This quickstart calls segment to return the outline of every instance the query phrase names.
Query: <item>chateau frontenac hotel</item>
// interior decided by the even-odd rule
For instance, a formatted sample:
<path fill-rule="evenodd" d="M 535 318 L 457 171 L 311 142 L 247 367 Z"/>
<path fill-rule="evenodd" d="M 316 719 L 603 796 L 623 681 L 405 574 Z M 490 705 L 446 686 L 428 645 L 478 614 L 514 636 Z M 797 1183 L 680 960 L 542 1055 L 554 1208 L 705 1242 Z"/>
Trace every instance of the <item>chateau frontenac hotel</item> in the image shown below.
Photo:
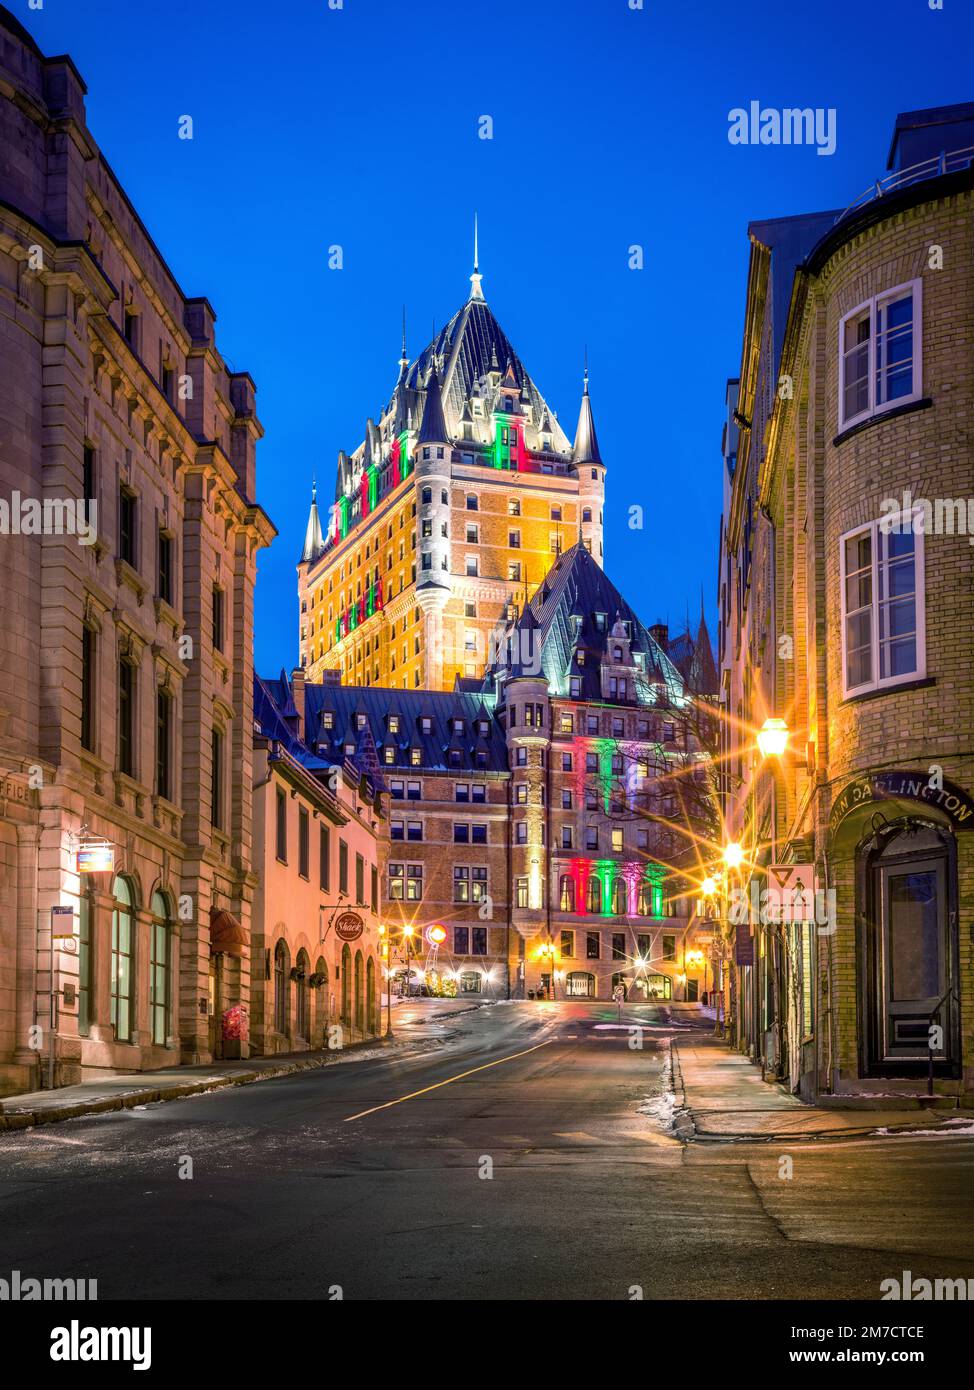
<path fill-rule="evenodd" d="M 705 623 L 671 641 L 665 624 L 648 629 L 603 572 L 604 472 L 586 374 L 575 440 L 569 440 L 485 301 L 476 264 L 469 299 L 412 364 L 404 351 L 389 405 L 353 453 L 339 452 L 334 505 L 324 522 L 313 497 L 299 573 L 300 665 L 291 677 L 260 681 L 261 725 L 316 776 L 351 760 L 386 790 L 388 844 L 381 850 L 380 914 L 394 937 L 411 926 L 413 984 L 502 997 L 610 998 L 620 985 L 630 997 L 695 1000 L 713 986 L 710 938 L 696 918 L 694 824 L 712 773 L 693 712 L 716 695 L 716 672 Z"/>

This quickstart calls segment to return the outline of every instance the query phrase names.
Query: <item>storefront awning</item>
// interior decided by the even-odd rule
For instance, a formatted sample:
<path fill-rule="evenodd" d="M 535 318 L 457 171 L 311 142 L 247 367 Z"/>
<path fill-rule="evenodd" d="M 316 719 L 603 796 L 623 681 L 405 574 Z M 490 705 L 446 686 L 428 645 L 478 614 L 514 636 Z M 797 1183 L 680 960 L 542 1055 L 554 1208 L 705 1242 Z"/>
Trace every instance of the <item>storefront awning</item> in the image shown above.
<path fill-rule="evenodd" d="M 243 956 L 243 948 L 248 942 L 247 933 L 237 918 L 225 909 L 210 908 L 210 952 L 213 956 L 223 954 L 238 957 Z"/>

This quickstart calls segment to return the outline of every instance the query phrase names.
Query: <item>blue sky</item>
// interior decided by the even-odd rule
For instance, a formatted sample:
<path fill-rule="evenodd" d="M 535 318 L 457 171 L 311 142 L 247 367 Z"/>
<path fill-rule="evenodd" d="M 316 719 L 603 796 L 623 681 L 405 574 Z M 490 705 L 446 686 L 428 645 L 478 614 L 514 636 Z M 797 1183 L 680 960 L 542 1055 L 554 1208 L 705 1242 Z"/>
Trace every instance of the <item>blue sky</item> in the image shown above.
<path fill-rule="evenodd" d="M 974 99 L 974 18 L 967 0 L 946 0 L 938 12 L 925 0 L 821 0 L 814 6 L 768 6 L 758 0 L 649 0 L 635 12 L 626 0 L 495 0 L 478 7 L 447 0 L 347 0 L 335 11 L 323 0 L 220 0 L 153 8 L 135 0 L 46 0 L 38 12 L 15 0 L 10 7 L 47 53 L 70 52 L 89 87 L 88 124 L 188 295 L 206 294 L 218 314 L 218 342 L 229 364 L 254 375 L 266 437 L 258 450 L 258 495 L 281 535 L 258 565 L 257 668 L 268 675 L 296 661 L 295 566 L 306 521 L 312 472 L 330 501 L 337 450 L 353 448 L 395 383 L 403 303 L 412 357 L 468 295 L 473 213 L 479 211 L 485 296 L 566 430 L 573 434 L 587 343 L 597 427 L 607 468 L 606 569 L 647 622 L 697 613 L 702 584 L 713 628 L 720 493 L 719 447 L 725 382 L 738 368 L 750 220 L 845 206 L 882 174 L 896 112 Z M 808 147 L 735 147 L 728 142 L 728 112 L 756 100 L 769 107 L 835 107 L 838 149 L 829 158 Z M 633 504 L 644 507 L 645 529 L 633 533 L 626 522 Z M 343 246 L 344 270 L 328 270 L 328 246 Z M 179 117 L 193 115 L 194 140 L 177 139 Z M 628 247 L 643 246 L 645 269 L 628 269 Z M 494 140 L 478 139 L 478 119 L 492 116 Z"/>

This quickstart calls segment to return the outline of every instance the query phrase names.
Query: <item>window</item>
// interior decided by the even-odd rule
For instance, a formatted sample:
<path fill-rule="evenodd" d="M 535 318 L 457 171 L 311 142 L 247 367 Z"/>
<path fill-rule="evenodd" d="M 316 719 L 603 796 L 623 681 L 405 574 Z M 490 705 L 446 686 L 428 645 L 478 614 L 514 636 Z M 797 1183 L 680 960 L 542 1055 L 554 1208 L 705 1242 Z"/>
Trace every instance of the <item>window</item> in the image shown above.
<path fill-rule="evenodd" d="M 212 608 L 213 646 L 215 650 L 222 652 L 224 648 L 224 591 L 215 585 L 212 591 Z"/>
<path fill-rule="evenodd" d="M 160 689 L 157 691 L 156 708 L 156 794 L 167 800 L 172 800 L 171 770 L 172 712 L 172 698 L 167 691 Z"/>
<path fill-rule="evenodd" d="M 586 828 L 586 850 L 598 850 L 598 828 L 591 826 Z"/>
<path fill-rule="evenodd" d="M 114 901 L 112 917 L 111 956 L 111 1020 L 117 1041 L 129 1041 L 131 1034 L 132 983 L 133 973 L 133 893 L 128 880 L 120 876 L 114 880 L 113 891 Z"/>
<path fill-rule="evenodd" d="M 133 350 L 138 352 L 138 314 L 131 308 L 125 307 L 123 314 L 123 333 L 126 341 Z"/>
<path fill-rule="evenodd" d="M 611 844 L 613 853 L 621 853 L 623 850 L 624 831 L 620 828 L 613 828 L 611 832 Z"/>
<path fill-rule="evenodd" d="M 475 824 L 471 825 L 471 842 L 475 844 L 487 844 L 487 824 Z"/>
<path fill-rule="evenodd" d="M 521 561 L 508 562 L 508 582 L 521 582 Z"/>
<path fill-rule="evenodd" d="M 512 517 L 519 517 L 521 514 L 521 504 L 519 499 L 515 498 L 510 498 L 508 502 L 508 514 Z"/>
<path fill-rule="evenodd" d="M 662 938 L 662 957 L 664 961 L 672 962 L 676 960 L 676 939 L 674 935 L 664 934 Z"/>
<path fill-rule="evenodd" d="M 120 772 L 128 776 L 135 776 L 134 732 L 135 722 L 135 666 L 128 660 L 123 658 L 120 662 L 118 678 L 119 695 L 118 762 Z"/>
<path fill-rule="evenodd" d="M 365 906 L 365 861 L 362 855 L 357 853 L 355 865 L 355 881 L 356 885 L 355 894 L 355 901 L 358 906 Z"/>
<path fill-rule="evenodd" d="M 529 906 L 528 880 L 525 876 L 515 879 L 515 904 L 518 909 L 525 909 Z"/>
<path fill-rule="evenodd" d="M 571 790 L 563 789 L 561 792 L 561 808 L 564 810 L 571 810 L 573 807 L 573 794 Z"/>
<path fill-rule="evenodd" d="M 550 512 L 550 519 L 553 521 L 562 521 L 562 508 L 559 506 L 552 506 Z"/>
<path fill-rule="evenodd" d="M 527 832 L 528 827 L 526 821 L 518 821 L 515 826 L 515 843 L 519 845 L 527 844 L 528 837 Z"/>
<path fill-rule="evenodd" d="M 173 554 L 174 550 L 172 538 L 161 531 L 158 540 L 158 598 L 172 606 L 174 589 L 173 584 Z"/>
<path fill-rule="evenodd" d="M 523 805 L 527 803 L 527 798 L 528 789 L 526 783 L 520 783 L 515 786 L 515 803 Z"/>
<path fill-rule="evenodd" d="M 423 865 L 418 864 L 389 863 L 389 900 L 417 902 L 422 900 Z"/>
<path fill-rule="evenodd" d="M 319 842 L 319 886 L 322 891 L 330 891 L 330 828 L 322 823 L 320 827 Z"/>
<path fill-rule="evenodd" d="M 843 693 L 848 696 L 925 677 L 924 538 L 922 530 L 914 531 L 912 515 L 890 516 L 841 537 Z"/>
<path fill-rule="evenodd" d="M 467 576 L 474 577 L 478 575 L 478 558 L 475 556 L 465 556 L 465 572 Z"/>
<path fill-rule="evenodd" d="M 560 940 L 560 952 L 563 957 L 573 958 L 575 954 L 574 943 L 575 932 L 571 930 L 562 930 Z"/>
<path fill-rule="evenodd" d="M 600 957 L 600 933 L 597 931 L 590 931 L 586 933 L 586 958 L 590 960 L 598 960 Z"/>
<path fill-rule="evenodd" d="M 370 899 L 371 909 L 374 914 L 378 911 L 378 871 L 377 866 L 373 865 L 370 871 Z"/>
<path fill-rule="evenodd" d="M 409 780 L 406 786 L 406 799 L 413 800 L 421 800 L 421 785 L 419 781 Z"/>
<path fill-rule="evenodd" d="M 574 715 L 570 712 L 561 712 L 559 716 L 559 732 L 571 734 L 574 730 Z"/>
<path fill-rule="evenodd" d="M 566 913 L 575 913 L 575 880 L 570 874 L 560 876 L 559 889 L 559 911 Z"/>
<path fill-rule="evenodd" d="M 612 960 L 626 960 L 625 937 L 625 933 L 613 933 L 611 941 L 611 956 Z"/>
<path fill-rule="evenodd" d="M 469 927 L 454 927 L 454 954 L 459 955 L 465 955 L 469 954 Z"/>
<path fill-rule="evenodd" d="M 467 544 L 477 544 L 479 541 L 479 527 L 475 524 L 469 522 L 466 526 L 465 537 Z"/>
<path fill-rule="evenodd" d="M 406 827 L 406 840 L 415 842 L 423 840 L 423 827 L 421 822 L 415 821 L 408 821 Z"/>
<path fill-rule="evenodd" d="M 94 752 L 95 669 L 96 638 L 93 630 L 85 624 L 82 629 L 81 723 L 81 747 Z"/>
<path fill-rule="evenodd" d="M 310 879 L 310 819 L 308 809 L 299 805 L 298 820 L 299 841 L 298 848 L 299 853 L 298 860 L 298 874 L 305 879 Z"/>
<path fill-rule="evenodd" d="M 339 838 L 339 893 L 348 896 L 348 845 L 343 839 Z"/>
<path fill-rule="evenodd" d="M 150 992 L 150 1014 L 152 1041 L 154 1045 L 165 1046 L 171 1031 L 171 926 L 167 902 L 161 893 L 157 892 L 152 896 L 151 909 L 154 918 L 151 929 Z"/>
<path fill-rule="evenodd" d="M 420 766 L 422 761 L 422 756 L 420 748 L 412 748 L 410 751 L 410 766 Z"/>
<path fill-rule="evenodd" d="M 224 735 L 219 729 L 213 728 L 211 735 L 211 756 L 212 778 L 211 803 L 211 825 L 217 829 L 224 829 L 223 787 L 224 781 Z"/>
<path fill-rule="evenodd" d="M 571 772 L 573 769 L 573 755 L 570 753 L 562 753 L 562 771 L 567 772 Z"/>
<path fill-rule="evenodd" d="M 520 548 L 521 539 L 520 530 L 511 530 L 509 533 L 509 538 L 508 543 L 510 549 Z"/>
<path fill-rule="evenodd" d="M 93 958 L 91 946 L 92 902 L 87 891 L 82 891 L 79 901 L 79 926 L 78 949 L 79 966 L 78 977 L 78 1032 L 83 1036 L 88 1036 L 90 1029 L 93 986 Z"/>
<path fill-rule="evenodd" d="M 95 451 L 92 445 L 85 444 L 83 454 L 83 500 L 90 501 L 96 500 L 95 490 L 96 486 L 96 466 Z"/>
<path fill-rule="evenodd" d="M 474 955 L 486 956 L 488 952 L 488 935 L 486 927 L 474 927 L 471 931 L 471 954 Z"/>
<path fill-rule="evenodd" d="M 561 848 L 570 850 L 573 846 L 573 829 L 569 824 L 561 827 Z"/>
<path fill-rule="evenodd" d="M 276 793 L 276 858 L 283 863 L 287 863 L 287 793 L 279 787 Z"/>
<path fill-rule="evenodd" d="M 279 941 L 275 949 L 274 960 L 274 1028 L 280 1035 L 286 1035 L 288 1031 L 289 1015 L 289 972 L 287 948 L 283 942 Z"/>
<path fill-rule="evenodd" d="M 119 557 L 135 569 L 137 562 L 137 497 L 129 488 L 121 487 L 119 494 Z"/>
<path fill-rule="evenodd" d="M 922 364 L 921 349 L 922 290 L 919 279 L 874 298 L 859 306 L 841 320 L 839 331 L 839 429 L 843 429 L 896 406 L 917 400 L 921 393 Z"/>

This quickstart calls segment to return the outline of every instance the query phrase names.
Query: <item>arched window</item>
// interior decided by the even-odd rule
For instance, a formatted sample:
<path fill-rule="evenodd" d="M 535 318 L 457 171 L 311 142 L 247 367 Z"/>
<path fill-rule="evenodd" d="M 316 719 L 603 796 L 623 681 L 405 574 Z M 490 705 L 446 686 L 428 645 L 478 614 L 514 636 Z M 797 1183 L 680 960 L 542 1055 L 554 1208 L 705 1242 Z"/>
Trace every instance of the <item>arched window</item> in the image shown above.
<path fill-rule="evenodd" d="M 167 898 L 159 891 L 153 894 L 151 905 L 153 920 L 151 932 L 150 995 L 150 1015 L 153 1045 L 165 1046 L 171 1032 L 172 923 Z"/>
<path fill-rule="evenodd" d="M 601 912 L 602 902 L 601 882 L 599 878 L 593 874 L 589 879 L 588 890 L 588 909 L 589 913 L 596 914 Z"/>
<path fill-rule="evenodd" d="M 368 1031 L 374 1034 L 379 1031 L 379 1021 L 377 1009 L 375 959 L 370 956 L 367 963 L 366 974 L 367 1022 Z"/>
<path fill-rule="evenodd" d="M 364 991 L 364 960 L 361 952 L 357 952 L 355 958 L 354 986 L 355 990 L 355 1024 L 357 1029 L 364 1032 L 364 1010 L 365 1006 Z"/>
<path fill-rule="evenodd" d="M 126 877 L 119 876 L 114 879 L 111 950 L 111 1019 L 117 1040 L 130 1041 L 132 1027 L 132 992 L 134 939 L 133 926 L 134 893 L 130 882 Z"/>
<path fill-rule="evenodd" d="M 562 875 L 560 879 L 560 911 L 570 913 L 575 913 L 575 881 L 571 875 Z"/>
<path fill-rule="evenodd" d="M 310 961 L 305 951 L 301 950 L 298 954 L 296 962 L 297 975 L 296 984 L 296 1037 L 307 1040 L 310 1036 L 309 991 L 308 976 L 310 968 Z"/>
<path fill-rule="evenodd" d="M 275 949 L 274 962 L 274 1027 L 279 1034 L 287 1035 L 289 1016 L 289 972 L 287 948 L 283 941 L 279 941 Z"/>
<path fill-rule="evenodd" d="M 341 966 L 341 1021 L 346 1027 L 350 1025 L 351 1021 L 352 960 L 350 948 L 346 943 L 342 949 Z"/>
<path fill-rule="evenodd" d="M 583 508 L 582 515 L 582 519 L 583 523 L 590 523 L 592 519 L 592 512 L 590 508 Z"/>
<path fill-rule="evenodd" d="M 626 885 L 624 880 L 619 877 L 616 877 L 612 887 L 612 911 L 614 915 L 626 915 L 627 907 Z"/>
<path fill-rule="evenodd" d="M 640 916 L 652 916 L 651 886 L 648 882 L 643 882 L 639 884 L 638 903 L 638 912 Z"/>

